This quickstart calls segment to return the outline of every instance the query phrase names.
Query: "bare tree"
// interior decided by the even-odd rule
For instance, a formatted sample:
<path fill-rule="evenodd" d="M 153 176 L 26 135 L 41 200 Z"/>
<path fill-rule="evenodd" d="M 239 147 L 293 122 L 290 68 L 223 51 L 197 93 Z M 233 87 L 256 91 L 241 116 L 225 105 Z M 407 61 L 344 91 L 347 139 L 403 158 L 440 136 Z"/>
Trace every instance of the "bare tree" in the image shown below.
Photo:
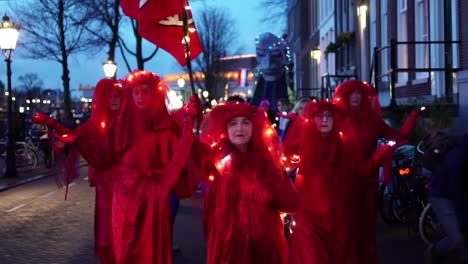
<path fill-rule="evenodd" d="M 71 55 L 84 52 L 89 53 L 98 52 L 101 47 L 106 44 L 88 31 L 99 31 L 102 27 L 102 23 L 94 19 L 96 15 L 82 5 L 80 0 L 36 0 L 34 1 L 22 1 L 11 6 L 16 18 L 20 23 L 22 27 L 22 34 L 27 35 L 22 38 L 27 40 L 27 42 L 19 42 L 20 47 L 26 51 L 26 56 L 33 59 L 42 59 L 56 61 L 60 63 L 62 67 L 62 76 L 64 95 L 64 107 L 66 111 L 70 111 L 70 84 L 69 67 L 68 62 Z"/>
<path fill-rule="evenodd" d="M 40 80 L 37 74 L 33 73 L 27 73 L 27 74 L 19 76 L 18 79 L 19 83 L 20 81 L 20 86 L 22 90 L 29 90 L 33 88 L 39 88 L 43 87 L 43 83 L 42 80 Z"/>
<path fill-rule="evenodd" d="M 105 27 L 95 32 L 95 28 L 86 28 L 89 32 L 95 36 L 103 42 L 106 43 L 109 49 L 108 52 L 108 59 L 114 61 L 115 61 L 115 51 L 117 47 L 119 36 L 119 28 L 120 22 L 122 17 L 120 11 L 120 0 L 82 0 L 81 3 L 83 6 L 89 10 L 88 14 L 93 16 L 95 20 L 99 21 L 99 23 L 105 25 Z"/>
<path fill-rule="evenodd" d="M 283 23 L 285 22 L 287 18 L 288 8 L 288 2 L 290 2 L 291 1 L 279 0 L 262 0 L 259 4 L 259 8 L 263 9 L 267 15 L 267 16 L 262 17 L 261 22 L 266 23 Z"/>
<path fill-rule="evenodd" d="M 135 57 L 137 64 L 137 68 L 140 70 L 144 70 L 144 64 L 153 58 L 157 53 L 160 48 L 156 46 L 154 50 L 147 56 L 145 58 L 143 48 L 143 41 L 142 37 L 138 33 L 138 26 L 136 21 L 130 18 L 129 18 L 131 22 L 132 28 L 133 33 L 135 37 L 135 50 L 130 49 L 122 37 L 119 38 L 119 42 L 121 46 L 121 52 L 126 64 L 129 71 L 132 70 L 128 61 L 125 55 L 124 50 L 131 55 Z"/>
<path fill-rule="evenodd" d="M 204 8 L 196 22 L 197 30 L 201 43 L 203 51 L 202 56 L 197 57 L 195 64 L 204 75 L 204 88 L 212 95 L 218 95 L 217 90 L 218 87 L 224 87 L 225 80 L 222 74 L 223 73 L 222 64 L 220 59 L 228 55 L 228 49 L 232 47 L 238 37 L 237 33 L 234 29 L 234 21 L 227 11 L 219 7 L 204 5 Z"/>

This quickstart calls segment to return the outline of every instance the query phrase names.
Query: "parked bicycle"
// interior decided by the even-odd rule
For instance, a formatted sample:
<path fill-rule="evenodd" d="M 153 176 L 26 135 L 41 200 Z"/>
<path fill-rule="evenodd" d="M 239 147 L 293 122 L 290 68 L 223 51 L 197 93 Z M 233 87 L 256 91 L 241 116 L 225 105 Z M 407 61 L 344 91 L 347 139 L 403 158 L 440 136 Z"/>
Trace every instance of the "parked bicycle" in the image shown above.
<path fill-rule="evenodd" d="M 38 159 L 37 155 L 33 149 L 29 146 L 27 142 L 22 141 L 20 142 L 16 142 L 15 149 L 15 153 L 16 167 L 18 171 L 25 171 L 34 169 L 37 165 Z M 6 168 L 6 141 L 0 141 L 0 159 L 2 160 L 0 163 L 0 176 L 4 175 Z"/>
<path fill-rule="evenodd" d="M 392 174 L 391 179 L 389 184 L 382 184 L 380 187 L 378 200 L 379 208 L 379 212 L 383 220 L 388 224 L 404 224 L 417 228 L 419 216 L 427 204 L 427 190 L 429 178 L 422 174 L 421 157 L 420 153 L 416 150 L 414 146 L 408 145 L 403 145 L 396 150 L 393 156 Z M 426 137 L 418 143 L 418 147 L 425 142 Z"/>

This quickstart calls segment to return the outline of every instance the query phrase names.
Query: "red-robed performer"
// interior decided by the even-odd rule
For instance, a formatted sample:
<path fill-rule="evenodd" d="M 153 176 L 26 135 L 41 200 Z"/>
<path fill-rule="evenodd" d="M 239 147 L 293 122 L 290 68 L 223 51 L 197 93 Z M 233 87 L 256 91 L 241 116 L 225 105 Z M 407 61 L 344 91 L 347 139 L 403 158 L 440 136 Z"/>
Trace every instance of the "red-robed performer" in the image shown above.
<path fill-rule="evenodd" d="M 112 148 L 108 153 L 113 157 L 109 160 L 118 160 L 120 168 L 114 187 L 114 192 L 112 210 L 113 245 L 115 249 L 116 263 L 120 264 L 143 263 L 172 263 L 170 193 L 173 190 L 178 197 L 188 197 L 196 186 L 188 182 L 185 174 L 181 177 L 187 163 L 194 137 L 190 125 L 194 122 L 187 122 L 183 128 L 181 137 L 180 125 L 181 121 L 169 113 L 166 104 L 168 88 L 157 75 L 147 71 L 134 71 L 127 76 L 124 82 L 123 111 L 114 123 L 111 144 Z"/>
<path fill-rule="evenodd" d="M 300 209 L 294 217 L 296 225 L 293 229 L 290 242 L 290 263 L 331 264 L 359 263 L 356 258 L 356 243 L 352 217 L 354 212 L 351 207 L 353 196 L 353 189 L 349 188 L 352 180 L 347 174 L 353 171 L 359 171 L 365 178 L 378 165 L 390 150 L 389 146 L 382 147 L 368 160 L 356 159 L 354 155 L 354 146 L 352 140 L 343 132 L 343 110 L 327 101 L 314 101 L 307 104 L 304 115 L 305 119 L 295 122 L 301 122 L 300 157 L 299 166 L 296 179 L 296 186 L 300 199 Z"/>
<path fill-rule="evenodd" d="M 421 111 L 413 110 L 408 117 L 405 123 L 399 131 L 392 128 L 382 119 L 380 105 L 375 90 L 371 85 L 358 80 L 350 80 L 339 85 L 335 91 L 332 102 L 344 108 L 347 112 L 346 127 L 350 128 L 346 133 L 353 138 L 357 151 L 356 155 L 365 160 L 371 158 L 377 147 L 377 138 L 382 137 L 390 140 L 399 141 L 403 141 L 407 139 L 414 129 L 416 125 L 417 117 Z M 357 196 L 354 207 L 358 233 L 358 263 L 379 263 L 379 259 L 377 255 L 376 234 L 377 210 L 378 170 L 377 167 L 371 177 L 361 177 L 358 175 L 348 175 L 356 178 L 352 185 Z M 390 180 L 387 176 L 385 181 Z M 391 164 L 391 161 L 385 164 Z"/>
<path fill-rule="evenodd" d="M 33 118 L 33 122 L 48 126 L 63 136 L 60 138 L 68 143 L 74 143 L 78 144 L 79 150 L 88 163 L 88 177 L 90 186 L 95 186 L 96 190 L 95 207 L 95 247 L 94 251 L 95 255 L 100 257 L 101 263 L 114 263 L 115 259 L 113 255 L 111 229 L 111 214 L 113 183 L 117 175 L 118 165 L 102 168 L 100 163 L 93 154 L 96 150 L 102 149 L 105 139 L 108 126 L 115 119 L 119 112 L 120 107 L 121 93 L 120 88 L 115 80 L 111 79 L 102 79 L 97 84 L 93 96 L 91 108 L 91 115 L 89 120 L 75 130 L 71 130 L 65 127 L 52 118 L 44 114 L 38 113 Z M 69 184 L 78 175 L 71 172 L 67 172 L 69 177 L 65 179 L 65 184 Z M 73 159 L 77 154 L 72 150 L 69 154 L 69 159 Z M 71 166 L 78 165 L 73 161 L 68 160 Z"/>
<path fill-rule="evenodd" d="M 206 117 L 201 130 L 200 138 L 205 148 L 203 172 L 212 180 L 205 203 L 203 222 L 208 250 L 207 263 L 214 264 L 227 264 L 248 263 L 263 264 L 287 263 L 288 250 L 283 231 L 283 223 L 279 212 L 295 212 L 298 207 L 298 197 L 291 181 L 283 170 L 280 163 L 281 157 L 279 137 L 269 122 L 266 113 L 262 110 L 246 103 L 229 101 L 224 104 L 216 106 Z"/>

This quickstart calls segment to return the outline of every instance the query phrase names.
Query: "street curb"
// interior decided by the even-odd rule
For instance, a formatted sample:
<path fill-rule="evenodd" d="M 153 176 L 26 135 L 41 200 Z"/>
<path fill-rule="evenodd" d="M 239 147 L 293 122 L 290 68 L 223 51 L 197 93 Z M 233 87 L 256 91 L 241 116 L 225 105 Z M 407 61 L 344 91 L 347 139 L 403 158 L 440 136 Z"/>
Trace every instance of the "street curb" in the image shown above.
<path fill-rule="evenodd" d="M 10 185 L 0 186 L 0 192 L 2 192 L 21 185 L 34 181 L 42 179 L 46 177 L 53 176 L 64 172 L 64 168 L 59 170 L 51 173 L 47 173 L 41 174 L 27 178 L 11 184 Z M 79 168 L 84 167 L 88 165 L 86 162 L 83 162 L 78 165 Z"/>

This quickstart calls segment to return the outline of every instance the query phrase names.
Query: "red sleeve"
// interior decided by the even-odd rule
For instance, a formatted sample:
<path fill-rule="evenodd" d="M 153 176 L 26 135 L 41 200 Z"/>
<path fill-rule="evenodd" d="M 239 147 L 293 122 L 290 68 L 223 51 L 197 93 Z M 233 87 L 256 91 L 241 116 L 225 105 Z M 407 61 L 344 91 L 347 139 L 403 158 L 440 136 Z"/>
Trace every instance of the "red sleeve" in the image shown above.
<path fill-rule="evenodd" d="M 61 135 L 68 134 L 72 134 L 74 133 L 72 129 L 67 128 L 57 121 L 56 121 L 52 128 L 53 129 L 59 133 Z"/>
<path fill-rule="evenodd" d="M 400 130 L 400 133 L 403 138 L 406 139 L 412 134 L 417 124 L 417 118 L 419 115 L 420 111 L 416 110 L 412 110 L 405 122 Z"/>
<path fill-rule="evenodd" d="M 119 155 L 114 150 L 112 142 L 114 142 L 113 137 L 112 128 L 109 129 L 105 139 L 101 142 L 102 144 L 97 145 L 90 143 L 95 141 L 90 138 L 89 127 L 88 123 L 85 123 L 77 129 L 78 141 L 79 150 L 84 159 L 87 161 L 90 166 L 99 169 L 107 169 L 115 165 L 119 162 Z"/>
<path fill-rule="evenodd" d="M 274 209 L 283 212 L 292 213 L 296 212 L 299 208 L 299 196 L 290 178 L 289 178 L 285 173 L 283 179 L 276 184 L 276 190 L 273 190 L 271 204 Z"/>
<path fill-rule="evenodd" d="M 389 126 L 383 119 L 379 118 L 377 122 L 378 122 L 377 128 L 378 126 L 378 132 L 379 136 L 381 136 L 387 139 L 398 141 L 401 137 L 401 135 L 399 131 Z"/>
<path fill-rule="evenodd" d="M 189 162 L 195 140 L 195 137 L 190 126 L 185 126 L 180 141 L 175 133 L 171 133 L 171 147 L 174 151 L 170 161 L 165 170 L 165 181 L 163 184 L 177 196 L 177 197 L 182 198 L 190 197 L 195 190 L 197 181 L 193 174 L 187 173 L 188 171 L 189 163 L 191 168 L 195 165 L 191 162 Z"/>

